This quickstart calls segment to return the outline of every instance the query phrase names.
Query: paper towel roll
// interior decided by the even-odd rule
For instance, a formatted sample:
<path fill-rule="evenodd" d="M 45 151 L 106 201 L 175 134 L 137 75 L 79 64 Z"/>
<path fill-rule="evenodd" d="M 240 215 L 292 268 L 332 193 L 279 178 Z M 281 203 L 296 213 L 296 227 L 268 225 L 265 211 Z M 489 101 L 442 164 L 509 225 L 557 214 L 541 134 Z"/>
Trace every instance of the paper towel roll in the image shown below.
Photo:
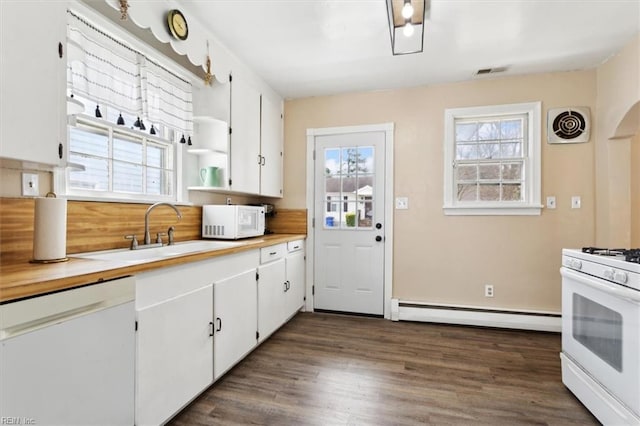
<path fill-rule="evenodd" d="M 53 198 L 35 198 L 34 227 L 33 256 L 35 261 L 45 261 L 58 260 L 66 258 L 67 199 Z"/>

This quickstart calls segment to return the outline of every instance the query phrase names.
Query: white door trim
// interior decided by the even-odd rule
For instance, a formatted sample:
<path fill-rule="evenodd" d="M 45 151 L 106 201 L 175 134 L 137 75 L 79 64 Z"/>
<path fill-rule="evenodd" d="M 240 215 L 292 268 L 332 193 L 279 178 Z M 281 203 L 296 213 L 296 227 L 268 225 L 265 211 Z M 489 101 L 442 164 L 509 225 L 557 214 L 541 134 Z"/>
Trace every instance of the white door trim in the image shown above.
<path fill-rule="evenodd" d="M 312 292 L 312 288 L 314 284 L 314 214 L 315 210 L 314 159 L 315 136 L 380 131 L 385 131 L 385 183 L 384 187 L 385 197 L 385 204 L 384 208 L 385 216 L 384 275 L 384 318 L 391 319 L 391 302 L 393 291 L 393 218 L 393 187 L 394 166 L 393 159 L 394 145 L 393 141 L 394 133 L 394 123 L 384 123 L 380 124 L 307 129 L 306 160 L 306 167 L 307 171 L 306 180 L 307 230 L 307 235 L 306 300 L 305 311 L 313 312 L 314 302 Z"/>

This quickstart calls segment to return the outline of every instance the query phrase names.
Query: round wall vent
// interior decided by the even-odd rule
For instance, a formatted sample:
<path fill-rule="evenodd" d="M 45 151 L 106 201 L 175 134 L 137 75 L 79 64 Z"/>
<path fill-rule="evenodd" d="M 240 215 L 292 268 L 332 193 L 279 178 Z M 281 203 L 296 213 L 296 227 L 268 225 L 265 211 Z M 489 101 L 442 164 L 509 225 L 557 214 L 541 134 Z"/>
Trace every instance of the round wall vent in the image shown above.
<path fill-rule="evenodd" d="M 548 124 L 547 135 L 549 143 L 575 143 L 588 142 L 590 134 L 590 122 L 589 109 L 585 107 L 575 107 L 573 108 L 562 108 L 550 109 L 548 112 Z"/>

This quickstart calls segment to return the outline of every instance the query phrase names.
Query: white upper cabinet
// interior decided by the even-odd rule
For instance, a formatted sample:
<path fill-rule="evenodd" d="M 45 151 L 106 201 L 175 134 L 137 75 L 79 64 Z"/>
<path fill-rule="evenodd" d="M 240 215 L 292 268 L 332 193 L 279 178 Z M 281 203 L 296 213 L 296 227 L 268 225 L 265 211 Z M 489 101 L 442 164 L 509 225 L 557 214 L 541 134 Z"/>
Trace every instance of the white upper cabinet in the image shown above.
<path fill-rule="evenodd" d="M 230 187 L 233 192 L 261 195 L 272 197 L 282 197 L 282 155 L 283 149 L 282 126 L 282 107 L 280 99 L 270 99 L 238 76 L 233 76 L 231 83 L 231 140 L 230 157 L 231 169 L 230 173 L 231 183 Z"/>
<path fill-rule="evenodd" d="M 252 194 L 260 194 L 260 165 L 261 161 L 260 140 L 260 92 L 236 76 L 231 81 L 231 177 L 231 191 Z"/>
<path fill-rule="evenodd" d="M 2 66 L 0 74 L 0 157 L 51 165 L 61 165 L 66 154 L 62 151 L 66 145 L 66 88 L 65 84 L 66 54 L 66 1 L 39 2 L 35 6 L 33 2 L 1 1 L 0 6 L 0 62 Z"/>
<path fill-rule="evenodd" d="M 263 94 L 261 100 L 261 153 L 262 157 L 260 173 L 260 191 L 261 195 L 272 197 L 283 197 L 283 126 L 282 105 L 280 99 L 271 99 L 267 96 Z"/>

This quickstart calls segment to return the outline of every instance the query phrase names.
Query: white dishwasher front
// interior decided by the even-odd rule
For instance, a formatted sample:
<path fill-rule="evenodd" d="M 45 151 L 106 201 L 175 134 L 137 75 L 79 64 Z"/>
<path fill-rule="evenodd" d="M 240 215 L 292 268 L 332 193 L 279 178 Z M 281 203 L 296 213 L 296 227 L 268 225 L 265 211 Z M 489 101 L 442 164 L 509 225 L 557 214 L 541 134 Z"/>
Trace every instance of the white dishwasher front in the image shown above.
<path fill-rule="evenodd" d="M 135 310 L 134 306 L 135 282 L 134 277 L 126 277 L 0 305 L 0 419 L 18 424 L 57 425 L 134 425 L 135 332 Z"/>

